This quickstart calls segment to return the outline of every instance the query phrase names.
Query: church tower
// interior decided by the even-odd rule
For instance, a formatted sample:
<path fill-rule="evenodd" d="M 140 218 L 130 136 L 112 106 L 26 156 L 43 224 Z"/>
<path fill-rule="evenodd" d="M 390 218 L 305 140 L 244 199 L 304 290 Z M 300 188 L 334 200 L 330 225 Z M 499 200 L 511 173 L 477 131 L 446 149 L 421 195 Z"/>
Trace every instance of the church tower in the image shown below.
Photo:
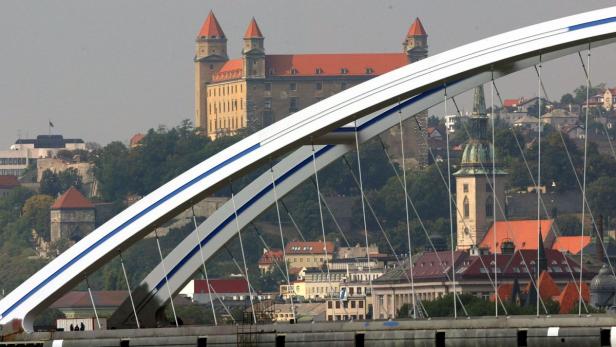
<path fill-rule="evenodd" d="M 196 50 L 194 59 L 195 67 L 195 128 L 200 129 L 200 133 L 204 134 L 208 134 L 207 123 L 207 84 L 212 83 L 212 76 L 228 61 L 227 50 L 227 40 L 224 33 L 213 12 L 211 10 L 197 35 L 196 42 Z"/>
<path fill-rule="evenodd" d="M 243 39 L 244 43 L 242 51 L 243 63 L 243 70 L 244 78 L 265 78 L 265 61 L 264 38 L 260 30 L 254 17 L 253 17 L 246 31 Z"/>
<path fill-rule="evenodd" d="M 473 112 L 470 118 L 470 137 L 464 148 L 460 169 L 454 173 L 456 179 L 457 231 L 457 249 L 465 250 L 480 243 L 492 222 L 495 216 L 495 220 L 504 220 L 503 215 L 498 207 L 498 202 L 504 208 L 505 204 L 504 193 L 504 177 L 506 173 L 497 161 L 495 168 L 496 181 L 494 192 L 491 185 L 493 172 L 492 155 L 494 150 L 488 132 L 488 118 L 486 110 L 483 86 L 478 86 L 474 92 L 474 99 Z M 497 206 L 493 206 L 493 194 L 496 194 Z"/>
<path fill-rule="evenodd" d="M 404 42 L 403 43 L 403 49 L 408 57 L 409 63 L 415 62 L 425 58 L 428 56 L 428 42 L 427 40 L 428 36 L 419 18 L 416 18 L 409 29 Z"/>

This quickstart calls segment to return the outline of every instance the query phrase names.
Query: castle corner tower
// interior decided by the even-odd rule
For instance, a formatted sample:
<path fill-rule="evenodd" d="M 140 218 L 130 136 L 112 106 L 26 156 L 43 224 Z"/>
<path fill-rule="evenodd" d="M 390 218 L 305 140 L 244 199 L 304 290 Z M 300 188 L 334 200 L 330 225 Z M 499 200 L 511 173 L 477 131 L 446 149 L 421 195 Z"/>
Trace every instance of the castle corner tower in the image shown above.
<path fill-rule="evenodd" d="M 428 55 L 428 42 L 427 40 L 428 36 L 419 18 L 416 18 L 412 24 L 408 31 L 404 42 L 403 43 L 403 50 L 407 55 L 410 63 L 418 61 L 427 57 Z"/>
<path fill-rule="evenodd" d="M 504 177 L 506 173 L 497 161 L 493 171 L 492 155 L 494 150 L 488 135 L 488 118 L 486 111 L 483 87 L 479 85 L 474 92 L 474 99 L 473 112 L 470 118 L 470 137 L 464 148 L 460 169 L 454 175 L 456 179 L 457 231 L 457 249 L 466 250 L 475 245 L 479 245 L 495 217 L 496 221 L 505 219 L 498 205 L 505 206 L 504 191 Z M 492 182 L 493 172 L 497 180 L 493 191 Z M 496 194 L 497 204 L 494 207 L 492 194 Z"/>
<path fill-rule="evenodd" d="M 196 42 L 196 48 L 194 60 L 195 66 L 195 126 L 202 134 L 208 134 L 207 119 L 207 84 L 212 83 L 212 76 L 228 61 L 227 50 L 227 40 L 225 35 L 213 12 L 211 10 L 197 35 Z"/>
<path fill-rule="evenodd" d="M 244 78 L 265 78 L 265 59 L 264 38 L 254 17 L 253 17 L 250 22 L 243 39 L 244 42 L 242 51 L 243 63 L 243 70 Z"/>

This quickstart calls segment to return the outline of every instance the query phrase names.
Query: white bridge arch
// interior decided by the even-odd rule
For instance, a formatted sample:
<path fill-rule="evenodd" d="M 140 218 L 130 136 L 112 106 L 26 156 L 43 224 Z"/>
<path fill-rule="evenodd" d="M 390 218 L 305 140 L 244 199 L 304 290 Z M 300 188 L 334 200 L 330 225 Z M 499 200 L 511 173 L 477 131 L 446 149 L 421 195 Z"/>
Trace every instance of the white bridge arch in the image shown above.
<path fill-rule="evenodd" d="M 374 135 L 380 126 L 382 131 L 396 124 L 398 118 L 381 122 L 374 119 L 387 119 L 387 112 L 382 116 L 372 114 L 408 99 L 406 117 L 444 100 L 443 86 L 447 85 L 448 96 L 452 96 L 490 80 L 493 72 L 495 79 L 538 63 L 540 59 L 546 61 L 579 51 L 613 42 L 616 37 L 616 6 L 529 26 L 468 44 L 400 68 L 351 88 L 306 108 L 242 140 L 199 164 L 157 189 L 98 228 L 37 272 L 0 301 L 0 324 L 21 319 L 23 328 L 31 331 L 34 317 L 92 272 L 153 230 L 157 226 L 234 179 L 278 156 L 298 150 L 276 166 L 276 177 L 306 157 L 306 150 L 297 148 L 310 143 L 336 143 L 349 137 L 340 134 L 350 131 L 354 138 L 355 127 L 344 126 L 357 120 L 362 142 Z M 236 233 L 234 228 L 216 228 L 201 231 L 204 256 L 208 257 Z M 333 157 L 341 155 L 354 146 L 342 144 L 320 147 L 319 165 L 324 166 Z M 148 307 L 151 299 L 156 298 L 152 308 L 164 301 L 163 291 L 143 287 L 142 307 Z M 243 210 L 239 220 L 246 219 L 274 201 L 261 196 L 255 203 Z M 167 267 L 178 274 L 170 277 L 170 283 L 177 287 L 191 267 Z M 252 191 L 244 190 L 236 198 L 240 206 L 257 197 L 261 190 Z M 160 277 L 161 272 L 155 269 L 144 282 Z M 287 189 L 302 178 L 300 174 L 287 182 Z M 206 226 L 212 228 L 216 218 L 209 218 Z M 185 259 L 181 251 L 174 250 L 179 259 Z M 207 237 L 215 230 L 219 237 Z M 377 126 L 362 126 L 371 122 L 381 125 Z M 276 187 L 282 192 L 284 180 Z M 224 212 L 217 213 L 218 218 L 224 217 Z M 115 316 L 121 321 L 120 312 Z M 252 188 L 264 187 L 258 184 Z"/>

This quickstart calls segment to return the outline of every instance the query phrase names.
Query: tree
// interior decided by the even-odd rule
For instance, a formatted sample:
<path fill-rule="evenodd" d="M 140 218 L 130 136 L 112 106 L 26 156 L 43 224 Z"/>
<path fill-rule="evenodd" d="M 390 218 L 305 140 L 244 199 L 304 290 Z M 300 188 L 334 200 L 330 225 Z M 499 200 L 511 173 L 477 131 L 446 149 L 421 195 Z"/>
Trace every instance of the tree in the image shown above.
<path fill-rule="evenodd" d="M 616 177 L 603 176 L 588 185 L 587 190 L 587 198 L 591 209 L 595 215 L 602 214 L 605 216 L 611 217 L 615 216 L 614 212 L 616 209 Z"/>
<path fill-rule="evenodd" d="M 55 173 L 48 169 L 44 171 L 41 179 L 40 190 L 41 194 L 52 196 L 56 196 L 66 191 L 71 187 L 75 187 L 77 189 L 82 189 L 82 180 L 77 169 L 73 168 L 69 168 L 66 170 L 58 172 L 60 173 Z"/>
<path fill-rule="evenodd" d="M 50 208 L 54 201 L 54 199 L 47 195 L 34 195 L 26 201 L 23 207 L 23 214 L 22 218 L 24 218 L 30 226 L 46 239 L 49 240 L 50 220 Z"/>

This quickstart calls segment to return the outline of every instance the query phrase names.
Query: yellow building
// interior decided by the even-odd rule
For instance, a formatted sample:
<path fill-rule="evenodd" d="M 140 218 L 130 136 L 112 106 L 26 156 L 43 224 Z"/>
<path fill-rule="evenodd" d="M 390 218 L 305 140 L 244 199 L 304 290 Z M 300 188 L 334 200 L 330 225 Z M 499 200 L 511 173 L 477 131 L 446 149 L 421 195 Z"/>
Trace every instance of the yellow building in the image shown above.
<path fill-rule="evenodd" d="M 335 249 L 333 242 L 328 241 L 324 244 L 322 241 L 312 242 L 291 241 L 285 247 L 286 258 L 289 264 L 290 269 L 294 269 L 290 272 L 296 272 L 304 268 L 319 268 L 326 264 L 326 258 L 328 263 L 332 261 Z"/>
<path fill-rule="evenodd" d="M 415 20 L 408 32 L 403 43 L 403 52 L 394 53 L 344 54 L 303 54 L 271 55 L 265 53 L 264 36 L 253 17 L 244 35 L 241 58 L 230 60 L 227 54 L 227 39 L 214 14 L 210 12 L 196 38 L 195 69 L 195 127 L 212 138 L 234 133 L 243 128 L 260 129 L 318 101 L 374 77 L 426 57 L 428 52 L 427 35 L 419 19 Z"/>

